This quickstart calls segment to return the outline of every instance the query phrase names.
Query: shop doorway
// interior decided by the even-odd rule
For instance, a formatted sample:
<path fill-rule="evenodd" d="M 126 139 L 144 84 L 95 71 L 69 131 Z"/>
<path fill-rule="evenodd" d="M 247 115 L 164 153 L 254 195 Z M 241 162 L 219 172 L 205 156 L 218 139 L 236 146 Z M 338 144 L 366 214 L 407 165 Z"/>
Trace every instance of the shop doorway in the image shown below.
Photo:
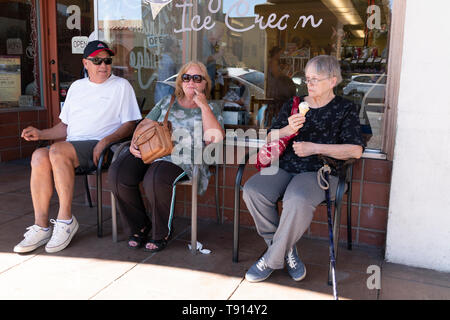
<path fill-rule="evenodd" d="M 95 21 L 94 16 L 94 0 L 49 0 L 47 1 L 40 1 L 40 5 L 43 30 L 48 30 L 48 35 L 43 34 L 43 38 L 47 38 L 43 42 L 43 57 L 44 65 L 48 66 L 43 70 L 47 85 L 45 89 L 46 102 L 50 116 L 50 121 L 49 125 L 52 126 L 59 122 L 59 115 L 62 108 L 69 88 L 72 83 L 85 76 L 82 63 L 82 56 L 83 50 L 88 41 L 94 38 Z"/>
<path fill-rule="evenodd" d="M 88 41 L 94 37 L 94 11 L 93 0 L 56 0 L 57 24 L 57 50 L 58 58 L 59 92 L 60 103 L 64 103 L 68 88 L 73 82 L 85 76 L 81 61 L 84 48 Z"/>

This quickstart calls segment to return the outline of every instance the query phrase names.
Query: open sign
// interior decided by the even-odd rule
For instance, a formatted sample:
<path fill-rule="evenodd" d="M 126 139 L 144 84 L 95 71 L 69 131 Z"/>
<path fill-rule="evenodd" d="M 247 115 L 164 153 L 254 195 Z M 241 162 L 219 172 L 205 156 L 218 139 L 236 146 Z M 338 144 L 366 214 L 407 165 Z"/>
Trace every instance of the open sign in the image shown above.
<path fill-rule="evenodd" d="M 75 36 L 77 37 L 73 37 L 71 41 L 72 50 L 72 54 L 83 54 L 84 50 L 84 49 L 89 41 L 88 37 L 84 36 Z"/>

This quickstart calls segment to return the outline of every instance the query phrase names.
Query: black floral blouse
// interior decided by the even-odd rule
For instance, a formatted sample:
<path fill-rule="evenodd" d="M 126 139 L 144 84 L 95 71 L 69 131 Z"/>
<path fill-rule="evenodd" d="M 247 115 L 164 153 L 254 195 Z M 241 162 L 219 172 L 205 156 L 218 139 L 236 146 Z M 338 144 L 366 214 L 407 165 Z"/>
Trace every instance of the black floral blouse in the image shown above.
<path fill-rule="evenodd" d="M 320 108 L 315 109 L 311 108 L 306 115 L 306 120 L 303 127 L 299 130 L 299 134 L 295 138 L 291 140 L 284 154 L 280 157 L 279 167 L 291 173 L 299 173 L 319 170 L 323 164 L 316 155 L 305 157 L 300 157 L 295 154 L 293 148 L 293 141 L 304 141 L 322 144 L 347 144 L 360 145 L 364 147 L 364 141 L 361 132 L 358 113 L 355 105 L 350 101 L 336 95 L 328 104 Z M 291 113 L 293 98 L 284 104 L 278 116 L 272 125 L 271 129 L 280 129 L 288 125 L 288 119 Z M 332 168 L 332 175 L 336 175 L 336 171 Z M 303 95 L 300 102 L 305 100 Z"/>

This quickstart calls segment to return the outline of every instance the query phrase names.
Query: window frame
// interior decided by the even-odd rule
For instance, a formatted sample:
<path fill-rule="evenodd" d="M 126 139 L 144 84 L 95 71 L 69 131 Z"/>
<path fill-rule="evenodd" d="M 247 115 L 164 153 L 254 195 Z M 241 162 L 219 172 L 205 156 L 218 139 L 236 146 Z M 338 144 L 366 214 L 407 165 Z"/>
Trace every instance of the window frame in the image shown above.
<path fill-rule="evenodd" d="M 391 161 L 393 160 L 397 123 L 397 110 L 399 91 L 402 63 L 405 18 L 406 10 L 406 1 L 397 0 L 393 2 L 392 15 L 392 20 L 390 33 L 388 67 L 388 76 L 386 86 L 386 104 L 383 127 L 383 141 L 381 151 L 386 154 L 387 160 Z"/>

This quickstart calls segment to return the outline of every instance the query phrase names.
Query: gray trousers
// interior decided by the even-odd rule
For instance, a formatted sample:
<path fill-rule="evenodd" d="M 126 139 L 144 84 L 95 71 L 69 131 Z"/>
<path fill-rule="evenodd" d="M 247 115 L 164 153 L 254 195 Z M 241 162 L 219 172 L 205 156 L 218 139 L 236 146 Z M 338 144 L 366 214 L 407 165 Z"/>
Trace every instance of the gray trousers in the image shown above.
<path fill-rule="evenodd" d="M 243 190 L 243 198 L 254 220 L 258 234 L 263 237 L 269 247 L 264 256 L 265 261 L 271 269 L 282 269 L 284 265 L 284 258 L 287 253 L 298 241 L 310 225 L 316 206 L 325 200 L 325 191 L 319 187 L 317 180 L 317 172 L 308 172 L 297 174 L 292 174 L 280 168 L 275 175 L 261 175 L 260 172 L 250 178 L 245 184 Z M 339 178 L 330 175 L 330 197 L 334 199 Z M 278 213 L 277 201 L 282 197 L 282 210 L 280 217 Z"/>

